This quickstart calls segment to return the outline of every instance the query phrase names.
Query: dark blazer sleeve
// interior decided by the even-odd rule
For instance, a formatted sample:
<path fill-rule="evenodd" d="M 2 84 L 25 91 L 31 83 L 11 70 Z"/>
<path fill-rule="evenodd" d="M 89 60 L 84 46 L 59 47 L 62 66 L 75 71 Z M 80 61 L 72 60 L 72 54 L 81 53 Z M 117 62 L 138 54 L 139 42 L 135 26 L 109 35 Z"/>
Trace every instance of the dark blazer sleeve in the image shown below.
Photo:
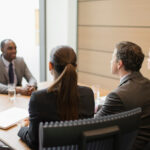
<path fill-rule="evenodd" d="M 38 146 L 38 132 L 39 124 L 38 111 L 37 106 L 38 104 L 35 97 L 35 93 L 33 91 L 33 93 L 30 100 L 29 105 L 29 118 L 30 122 L 29 127 L 23 127 L 19 130 L 18 135 L 25 143 L 28 143 L 26 144 L 30 146 L 28 147 L 35 148 L 35 150 Z"/>
<path fill-rule="evenodd" d="M 111 93 L 107 96 L 104 104 L 100 110 L 96 113 L 95 117 L 97 117 L 106 115 L 113 114 L 120 112 L 124 110 L 124 107 L 122 102 L 119 96 L 120 95 L 118 95 L 114 92 Z"/>

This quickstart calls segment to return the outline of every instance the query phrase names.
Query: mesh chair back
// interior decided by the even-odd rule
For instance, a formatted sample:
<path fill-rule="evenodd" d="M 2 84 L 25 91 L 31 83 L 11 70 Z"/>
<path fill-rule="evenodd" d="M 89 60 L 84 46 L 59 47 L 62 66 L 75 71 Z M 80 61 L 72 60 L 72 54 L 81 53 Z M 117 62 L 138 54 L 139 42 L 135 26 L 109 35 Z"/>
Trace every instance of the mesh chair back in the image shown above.
<path fill-rule="evenodd" d="M 80 120 L 70 121 L 65 121 L 45 123 L 40 123 L 39 130 L 39 149 L 42 150 L 46 150 L 46 148 L 53 149 L 51 150 L 56 149 L 56 147 L 60 150 L 60 146 L 64 150 L 79 150 L 83 149 L 85 141 L 83 137 L 84 133 L 88 131 L 95 130 L 99 130 L 108 127 L 112 127 L 117 126 L 119 129 L 119 133 L 118 138 L 112 138 L 103 141 L 102 138 L 97 139 L 97 138 L 91 140 L 87 140 L 86 149 L 93 150 L 100 149 L 100 147 L 104 150 L 108 150 L 108 145 L 110 150 L 113 150 L 114 146 L 109 146 L 115 143 L 117 143 L 118 148 L 114 150 L 127 150 L 130 149 L 133 143 L 134 139 L 136 135 L 136 131 L 138 128 L 140 119 L 141 109 L 142 108 L 137 108 L 132 110 L 116 114 L 106 116 L 98 118 L 93 118 Z M 92 143 L 90 142 L 94 143 L 96 144 L 90 144 Z"/>

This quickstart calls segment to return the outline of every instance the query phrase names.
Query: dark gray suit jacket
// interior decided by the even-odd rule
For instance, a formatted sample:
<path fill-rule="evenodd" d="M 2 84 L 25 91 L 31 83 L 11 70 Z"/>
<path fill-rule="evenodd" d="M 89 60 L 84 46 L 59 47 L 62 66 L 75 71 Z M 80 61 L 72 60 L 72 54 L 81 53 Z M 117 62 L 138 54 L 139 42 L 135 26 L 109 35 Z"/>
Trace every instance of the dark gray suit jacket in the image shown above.
<path fill-rule="evenodd" d="M 46 89 L 38 91 L 32 93 L 31 98 L 29 104 L 29 117 L 30 121 L 29 128 L 27 127 L 22 127 L 18 134 L 24 142 L 26 142 L 29 146 L 33 148 L 38 149 L 38 133 L 39 123 L 41 122 L 60 121 L 60 117 L 58 113 L 57 107 L 57 103 L 56 98 L 57 100 L 57 94 L 56 92 L 52 92 L 48 93 Z M 90 118 L 94 116 L 95 103 L 94 102 L 94 96 L 93 92 L 90 88 L 81 86 L 78 86 L 79 100 L 79 118 L 81 119 L 86 118 Z"/>
<path fill-rule="evenodd" d="M 19 57 L 15 57 L 17 58 L 14 60 L 15 67 L 15 71 L 17 79 L 17 86 L 21 86 L 23 76 L 25 78 L 28 83 L 35 86 L 37 85 L 37 81 L 36 80 L 31 73 L 28 68 L 26 64 L 23 59 L 24 58 Z M 6 94 L 7 92 L 8 94 L 8 87 L 7 87 L 9 80 L 8 74 L 5 69 L 5 65 L 4 64 L 1 55 L 0 58 L 0 93 Z"/>
<path fill-rule="evenodd" d="M 111 114 L 118 113 L 122 111 L 124 111 L 132 109 L 137 107 L 141 107 L 142 109 L 141 123 L 138 135 L 135 143 L 135 147 L 142 148 L 143 150 L 143 148 L 146 143 L 146 142 L 150 141 L 150 80 L 144 78 L 140 72 L 133 72 L 133 73 L 125 77 L 118 87 L 107 96 L 104 104 L 100 110 L 96 115 L 95 117 L 98 117 Z"/>

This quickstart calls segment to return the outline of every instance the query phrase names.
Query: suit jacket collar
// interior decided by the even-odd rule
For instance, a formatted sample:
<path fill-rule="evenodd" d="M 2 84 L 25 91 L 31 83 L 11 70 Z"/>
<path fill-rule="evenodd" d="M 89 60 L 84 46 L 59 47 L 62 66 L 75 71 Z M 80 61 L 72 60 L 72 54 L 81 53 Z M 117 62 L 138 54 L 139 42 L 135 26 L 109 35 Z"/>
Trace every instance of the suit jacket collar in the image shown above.
<path fill-rule="evenodd" d="M 132 73 L 126 76 L 121 82 L 119 86 L 120 86 L 125 83 L 129 80 L 139 77 L 142 77 L 142 74 L 139 72 L 132 72 Z"/>
<path fill-rule="evenodd" d="M 3 55 L 1 55 L 2 60 L 4 65 L 6 66 L 4 67 L 9 67 L 10 62 L 9 61 L 5 59 Z M 14 61 L 13 59 L 11 63 L 14 65 Z"/>
<path fill-rule="evenodd" d="M 0 60 L 1 72 L 3 72 L 8 82 L 9 78 L 8 80 L 8 75 L 5 69 L 5 66 L 2 59 L 2 54 L 0 57 Z"/>
<path fill-rule="evenodd" d="M 15 60 L 14 58 L 15 71 L 17 80 L 17 85 L 19 85 L 18 81 L 19 83 L 20 74 L 19 70 L 21 69 L 17 69 L 21 67 L 19 67 L 20 63 L 19 65 L 17 61 L 17 56 Z"/>

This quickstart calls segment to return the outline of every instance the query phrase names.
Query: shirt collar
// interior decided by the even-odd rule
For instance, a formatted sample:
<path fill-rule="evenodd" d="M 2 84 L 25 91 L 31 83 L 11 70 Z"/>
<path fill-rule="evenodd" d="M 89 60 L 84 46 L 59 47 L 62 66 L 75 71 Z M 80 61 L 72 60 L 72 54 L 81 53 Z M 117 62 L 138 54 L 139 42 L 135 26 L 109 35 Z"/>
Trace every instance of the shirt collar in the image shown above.
<path fill-rule="evenodd" d="M 10 62 L 5 59 L 3 55 L 2 54 L 2 59 L 5 66 L 8 67 L 9 67 Z M 12 64 L 14 65 L 14 60 L 12 60 Z"/>
<path fill-rule="evenodd" d="M 122 77 L 120 79 L 120 83 L 122 83 L 122 81 L 131 73 L 128 73 L 126 74 Z"/>

